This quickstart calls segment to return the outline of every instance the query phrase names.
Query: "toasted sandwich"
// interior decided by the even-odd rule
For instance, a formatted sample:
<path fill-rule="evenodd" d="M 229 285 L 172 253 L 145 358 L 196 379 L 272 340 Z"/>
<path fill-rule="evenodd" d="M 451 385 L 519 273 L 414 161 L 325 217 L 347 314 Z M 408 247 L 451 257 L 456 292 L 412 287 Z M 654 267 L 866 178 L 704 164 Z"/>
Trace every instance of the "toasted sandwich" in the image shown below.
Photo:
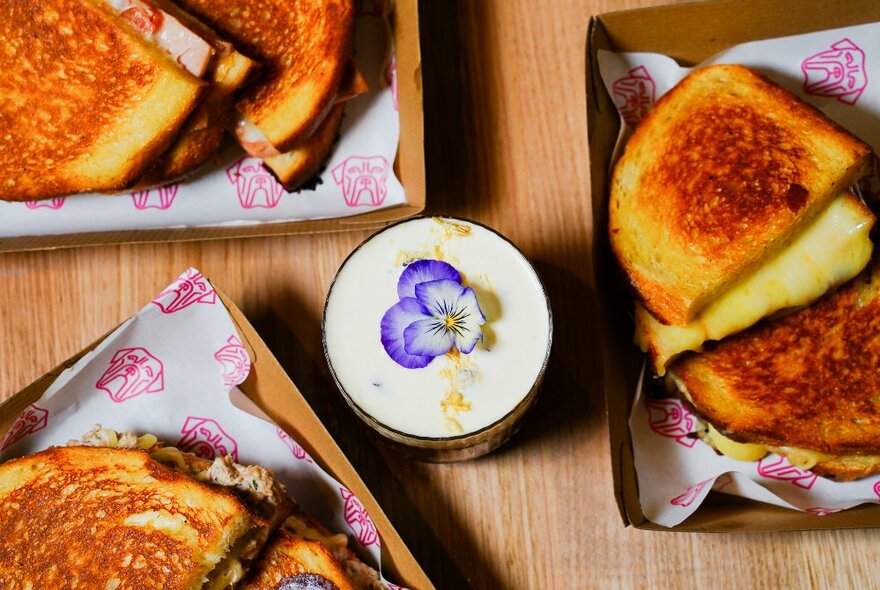
<path fill-rule="evenodd" d="M 284 153 L 263 158 L 263 163 L 287 190 L 292 190 L 301 186 L 319 173 L 338 136 L 344 112 L 344 105 L 340 104 L 334 106 L 331 111 L 314 133 L 301 144 L 292 150 Z"/>
<path fill-rule="evenodd" d="M 246 466 L 235 463 L 229 456 L 217 457 L 211 460 L 168 446 L 151 434 L 138 435 L 130 432 L 120 432 L 98 425 L 79 440 L 70 441 L 70 445 L 120 449 L 140 449 L 146 451 L 151 459 L 166 467 L 182 473 L 200 483 L 225 489 L 234 494 L 252 514 L 257 527 L 225 554 L 204 586 L 204 590 L 218 590 L 233 586 L 241 580 L 248 568 L 272 534 L 294 510 L 296 506 L 270 471 L 258 465 Z"/>
<path fill-rule="evenodd" d="M 151 11 L 152 19 L 142 19 L 150 23 L 149 29 L 155 29 L 153 22 L 179 21 L 186 29 L 199 36 L 210 48 L 212 56 L 204 65 L 204 78 L 209 84 L 203 100 L 185 122 L 174 142 L 138 184 L 148 186 L 165 183 L 184 176 L 202 164 L 219 149 L 227 127 L 233 117 L 235 93 L 258 70 L 258 63 L 235 50 L 232 44 L 216 35 L 213 30 L 169 0 L 138 0 L 143 9 Z M 111 0 L 118 3 L 127 0 Z"/>
<path fill-rule="evenodd" d="M 261 78 L 243 90 L 235 104 L 238 114 L 234 127 L 239 140 L 248 152 L 257 156 L 275 155 L 292 150 L 312 135 L 331 111 L 351 63 L 353 48 L 354 9 L 352 0 L 275 0 L 253 4 L 236 0 L 178 0 L 181 6 L 210 26 L 224 38 L 230 40 L 240 51 L 261 63 Z"/>
<path fill-rule="evenodd" d="M 56 447 L 0 465 L 0 588 L 145 588 L 190 589 L 209 587 L 212 580 L 225 579 L 227 557 L 248 547 L 261 528 L 258 520 L 231 491 L 198 482 L 180 471 L 169 468 L 151 459 L 147 451 L 88 447 Z"/>
<path fill-rule="evenodd" d="M 179 21 L 164 23 L 175 29 L 175 35 L 145 34 L 139 27 L 141 12 L 99 0 L 58 0 L 48 3 L 31 0 L 15 0 L 5 6 L 0 31 L 6 50 L 0 57 L 3 73 L 0 89 L 0 168 L 4 179 L 0 188 L 0 198 L 7 200 L 29 200 L 94 190 L 109 191 L 125 188 L 138 180 L 169 146 L 202 97 L 207 85 L 198 77 L 211 52 L 196 35 L 188 34 Z M 161 38 L 182 39 L 182 45 L 162 46 Z"/>
<path fill-rule="evenodd" d="M 334 587 L 340 590 L 384 590 L 379 574 L 359 559 L 347 546 L 348 540 L 344 534 L 333 534 L 310 516 L 298 510 L 292 514 L 272 537 L 242 583 L 241 590 L 278 590 L 293 587 L 298 583 L 303 587 L 314 588 Z"/>
<path fill-rule="evenodd" d="M 706 437 L 717 449 L 736 458 L 756 458 L 768 451 L 785 456 L 794 465 L 843 482 L 880 472 L 880 299 L 880 260 L 876 256 L 867 269 L 855 279 L 813 305 L 776 320 L 767 321 L 719 343 L 709 343 L 701 354 L 688 354 L 668 368 L 666 386 L 685 400 L 712 428 Z"/>
<path fill-rule="evenodd" d="M 875 217 L 848 191 L 869 169 L 872 149 L 809 105 L 752 70 L 738 65 L 717 65 L 694 71 L 660 99 L 633 133 L 613 171 L 609 209 L 609 235 L 612 249 L 638 298 L 636 342 L 651 355 L 655 371 L 662 376 L 668 363 L 684 350 L 698 350 L 705 340 L 722 338 L 784 308 L 808 304 L 833 287 L 857 274 L 867 262 L 872 245 L 867 235 Z M 820 255 L 822 249 L 845 254 L 838 256 Z"/>

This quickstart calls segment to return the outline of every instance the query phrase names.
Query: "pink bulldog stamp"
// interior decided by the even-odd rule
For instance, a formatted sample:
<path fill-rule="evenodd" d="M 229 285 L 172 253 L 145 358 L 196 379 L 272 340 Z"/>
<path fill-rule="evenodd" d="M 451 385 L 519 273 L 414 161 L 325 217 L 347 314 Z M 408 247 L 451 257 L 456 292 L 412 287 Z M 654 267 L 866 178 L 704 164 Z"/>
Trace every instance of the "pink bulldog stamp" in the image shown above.
<path fill-rule="evenodd" d="M 49 199 L 36 201 L 26 201 L 25 206 L 29 209 L 33 210 L 43 208 L 53 210 L 57 210 L 62 208 L 65 202 L 66 197 L 57 197 Z"/>
<path fill-rule="evenodd" d="M 788 481 L 798 487 L 809 490 L 813 486 L 817 479 L 817 475 L 809 471 L 797 467 L 789 463 L 784 457 L 772 455 L 768 455 L 758 461 L 757 468 L 758 474 L 767 478 L 782 481 Z"/>
<path fill-rule="evenodd" d="M 691 486 L 683 493 L 670 500 L 670 504 L 685 507 L 689 506 L 698 499 L 702 492 L 712 480 L 708 479 Z"/>
<path fill-rule="evenodd" d="M 168 287 L 153 299 L 151 303 L 157 306 L 165 314 L 175 313 L 191 305 L 199 303 L 212 305 L 216 302 L 217 296 L 210 284 L 201 273 L 194 269 L 189 269 Z"/>
<path fill-rule="evenodd" d="M 644 66 L 639 66 L 631 69 L 627 75 L 618 79 L 612 83 L 612 92 L 615 103 L 621 115 L 627 124 L 633 126 L 637 124 L 652 107 L 656 101 L 656 84 Z"/>
<path fill-rule="evenodd" d="M 366 206 L 380 206 L 384 201 L 387 194 L 387 179 L 390 169 L 389 163 L 385 157 L 381 156 L 364 157 L 354 156 L 348 158 L 332 170 L 332 175 L 335 182 L 341 188 L 345 202 L 349 207 Z"/>
<path fill-rule="evenodd" d="M 49 414 L 48 410 L 41 408 L 34 404 L 30 404 L 19 416 L 7 432 L 0 444 L 0 451 L 4 450 L 25 437 L 47 427 Z"/>
<path fill-rule="evenodd" d="M 179 184 L 174 184 L 165 186 L 131 193 L 132 200 L 136 209 L 141 210 L 151 209 L 166 210 L 171 207 L 178 192 Z"/>
<path fill-rule="evenodd" d="M 193 416 L 188 416 L 180 432 L 183 436 L 176 445 L 179 449 L 194 453 L 206 459 L 213 459 L 214 457 L 230 455 L 234 461 L 238 461 L 238 449 L 236 441 L 213 419 Z"/>
<path fill-rule="evenodd" d="M 385 82 L 391 90 L 391 93 L 394 110 L 399 112 L 398 89 L 398 83 L 397 72 L 396 55 L 392 53 L 383 75 Z"/>
<path fill-rule="evenodd" d="M 880 498 L 880 480 L 879 480 L 874 484 L 873 488 L 874 492 L 878 497 L 879 500 Z"/>
<path fill-rule="evenodd" d="M 803 90 L 807 95 L 834 98 L 843 103 L 854 106 L 867 86 L 868 80 L 864 51 L 848 38 L 835 42 L 827 49 L 804 59 L 801 65 L 804 78 Z"/>
<path fill-rule="evenodd" d="M 341 486 L 340 492 L 344 505 L 344 519 L 354 533 L 359 543 L 364 547 L 375 544 L 379 545 L 379 538 L 375 526 L 360 501 L 356 498 L 352 492 Z"/>
<path fill-rule="evenodd" d="M 303 448 L 285 432 L 280 428 L 276 428 L 276 433 L 279 438 L 285 445 L 296 459 L 308 462 L 313 464 L 313 460 Z"/>
<path fill-rule="evenodd" d="M 673 439 L 681 445 L 692 449 L 698 439 L 687 436 L 694 430 L 695 421 L 692 415 L 687 411 L 679 400 L 669 399 L 662 399 L 658 400 L 646 400 L 649 419 L 649 427 L 656 433 L 662 436 Z"/>
<path fill-rule="evenodd" d="M 241 207 L 245 209 L 262 208 L 273 208 L 278 205 L 284 192 L 282 185 L 263 167 L 260 158 L 245 156 L 235 162 L 226 169 L 227 176 L 230 182 L 235 186 L 238 199 Z"/>
<path fill-rule="evenodd" d="M 810 508 L 806 508 L 806 512 L 819 516 L 823 516 L 840 512 L 844 509 L 840 508 L 833 508 L 815 507 Z"/>
<path fill-rule="evenodd" d="M 238 338 L 234 335 L 227 338 L 227 344 L 217 350 L 214 354 L 215 359 L 221 364 L 223 381 L 226 387 L 230 388 L 243 382 L 248 376 L 251 366 L 251 362 L 246 349 Z"/>
<path fill-rule="evenodd" d="M 106 391 L 113 402 L 120 403 L 145 393 L 157 393 L 164 390 L 164 369 L 161 361 L 144 348 L 135 347 L 121 349 L 116 352 L 112 358 L 110 364 L 96 384 L 96 388 Z"/>

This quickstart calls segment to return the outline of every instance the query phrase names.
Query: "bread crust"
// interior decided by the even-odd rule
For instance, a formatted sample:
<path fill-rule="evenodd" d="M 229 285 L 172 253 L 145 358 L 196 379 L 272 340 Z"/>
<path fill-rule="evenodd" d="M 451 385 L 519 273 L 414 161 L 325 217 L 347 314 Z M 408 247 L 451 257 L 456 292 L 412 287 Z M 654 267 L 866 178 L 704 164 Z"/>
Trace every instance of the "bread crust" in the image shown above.
<path fill-rule="evenodd" d="M 838 457 L 849 455 L 880 455 L 880 338 L 880 259 L 876 256 L 864 272 L 832 294 L 809 307 L 779 319 L 762 323 L 747 331 L 718 343 L 708 343 L 702 353 L 686 355 L 670 367 L 668 384 L 686 397 L 697 413 L 733 440 L 777 447 L 795 447 Z M 818 469 L 843 471 L 843 467 L 830 463 Z"/>
<path fill-rule="evenodd" d="M 718 65 L 696 70 L 663 96 L 638 126 L 614 168 L 611 181 L 608 230 L 612 249 L 641 303 L 664 324 L 686 325 L 715 297 L 761 264 L 764 258 L 780 250 L 804 222 L 810 221 L 830 200 L 868 172 L 871 148 L 827 118 L 819 111 L 752 70 L 739 65 Z"/>

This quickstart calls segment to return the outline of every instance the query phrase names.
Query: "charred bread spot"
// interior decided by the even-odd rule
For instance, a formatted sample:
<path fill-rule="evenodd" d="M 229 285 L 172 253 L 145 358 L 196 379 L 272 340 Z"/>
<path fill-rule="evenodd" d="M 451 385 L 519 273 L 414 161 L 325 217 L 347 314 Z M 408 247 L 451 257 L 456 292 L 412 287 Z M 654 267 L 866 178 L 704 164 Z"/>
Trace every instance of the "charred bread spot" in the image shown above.
<path fill-rule="evenodd" d="M 338 586 L 326 578 L 318 574 L 310 573 L 296 575 L 282 579 L 277 587 L 277 590 L 339 590 Z"/>

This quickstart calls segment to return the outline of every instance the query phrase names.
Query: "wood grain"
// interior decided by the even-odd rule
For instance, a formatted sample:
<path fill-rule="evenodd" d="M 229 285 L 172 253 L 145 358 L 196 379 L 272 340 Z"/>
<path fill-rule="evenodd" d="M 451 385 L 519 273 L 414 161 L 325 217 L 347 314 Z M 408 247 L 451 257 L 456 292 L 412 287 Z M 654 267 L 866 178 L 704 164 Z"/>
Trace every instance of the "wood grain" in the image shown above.
<path fill-rule="evenodd" d="M 240 305 L 354 463 L 438 588 L 692 588 L 703 586 L 756 588 L 853 587 L 880 583 L 875 568 L 877 531 L 813 532 L 783 534 L 705 535 L 647 532 L 622 528 L 613 500 L 592 304 L 589 234 L 591 229 L 584 86 L 584 45 L 589 15 L 649 3 L 623 0 L 562 0 L 542 6 L 523 0 L 423 2 L 422 26 L 428 172 L 428 212 L 467 216 L 495 227 L 516 242 L 537 266 L 549 290 L 556 322 L 554 349 L 541 399 L 520 435 L 502 451 L 466 464 L 432 465 L 408 462 L 372 443 L 339 398 L 326 369 L 320 343 L 320 314 L 327 288 L 339 264 L 366 233 L 283 237 L 200 243 L 109 247 L 0 255 L 0 396 L 4 399 L 136 311 L 187 265 L 200 268 Z"/>

